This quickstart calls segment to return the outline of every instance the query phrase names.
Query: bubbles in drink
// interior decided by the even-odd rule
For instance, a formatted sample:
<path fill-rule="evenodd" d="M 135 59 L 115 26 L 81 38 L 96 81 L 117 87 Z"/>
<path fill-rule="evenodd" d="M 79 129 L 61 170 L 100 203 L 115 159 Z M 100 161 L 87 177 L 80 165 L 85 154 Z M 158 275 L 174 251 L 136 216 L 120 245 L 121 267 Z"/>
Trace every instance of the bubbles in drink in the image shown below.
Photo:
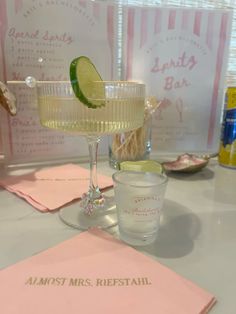
<path fill-rule="evenodd" d="M 25 82 L 27 86 L 32 88 L 36 86 L 36 80 L 33 76 L 29 76 L 25 78 Z"/>

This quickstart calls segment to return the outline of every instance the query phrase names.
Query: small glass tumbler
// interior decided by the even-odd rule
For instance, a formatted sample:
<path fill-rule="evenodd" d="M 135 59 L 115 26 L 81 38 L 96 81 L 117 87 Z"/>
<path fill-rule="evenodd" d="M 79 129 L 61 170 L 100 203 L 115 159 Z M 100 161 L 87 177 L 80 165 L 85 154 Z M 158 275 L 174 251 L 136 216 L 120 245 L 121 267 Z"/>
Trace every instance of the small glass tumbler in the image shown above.
<path fill-rule="evenodd" d="M 120 236 L 121 239 L 129 244 L 136 246 L 150 244 L 156 240 L 160 223 L 160 218 L 168 179 L 166 175 L 162 174 L 146 172 L 119 171 L 112 175 L 114 184 L 115 200 L 118 217 L 118 224 Z"/>
<path fill-rule="evenodd" d="M 125 161 L 131 161 L 144 160 L 149 159 L 150 154 L 151 150 L 151 134 L 152 120 L 151 116 L 144 119 L 144 124 L 137 129 L 117 134 L 111 135 L 109 139 L 109 163 L 112 168 L 116 169 L 120 169 L 120 162 Z"/>

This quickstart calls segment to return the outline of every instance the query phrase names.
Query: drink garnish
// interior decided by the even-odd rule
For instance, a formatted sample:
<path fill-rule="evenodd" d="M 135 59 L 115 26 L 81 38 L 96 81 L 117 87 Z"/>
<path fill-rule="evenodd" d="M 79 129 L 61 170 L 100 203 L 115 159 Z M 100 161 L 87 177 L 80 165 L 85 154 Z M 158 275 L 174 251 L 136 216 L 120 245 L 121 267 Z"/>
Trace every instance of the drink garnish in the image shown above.
<path fill-rule="evenodd" d="M 120 163 L 120 170 L 124 170 L 142 172 L 151 172 L 158 173 L 162 174 L 164 171 L 162 164 L 154 160 L 142 160 L 138 161 L 124 161 Z"/>
<path fill-rule="evenodd" d="M 105 105 L 105 88 L 101 77 L 96 68 L 89 58 L 85 56 L 81 56 L 76 58 L 71 62 L 70 67 L 70 77 L 71 83 L 75 96 L 85 105 L 89 108 L 99 108 Z"/>

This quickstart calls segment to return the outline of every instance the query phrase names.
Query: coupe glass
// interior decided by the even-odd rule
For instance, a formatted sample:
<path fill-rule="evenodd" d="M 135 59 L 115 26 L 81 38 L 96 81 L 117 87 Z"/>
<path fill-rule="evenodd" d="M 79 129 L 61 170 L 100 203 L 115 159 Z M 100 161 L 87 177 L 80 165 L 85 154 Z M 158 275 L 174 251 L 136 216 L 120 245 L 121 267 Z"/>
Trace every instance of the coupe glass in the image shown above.
<path fill-rule="evenodd" d="M 117 81 L 94 82 L 91 86 L 91 96 L 88 100 L 93 103 L 98 101 L 95 90 L 102 90 L 98 84 L 102 84 L 103 93 L 101 93 L 103 99 L 99 99 L 99 103 L 103 103 L 104 106 L 95 109 L 87 107 L 76 98 L 72 89 L 70 82 L 48 82 L 44 81 L 37 84 L 37 90 L 40 120 L 42 125 L 49 128 L 71 132 L 75 132 L 86 137 L 88 143 L 90 162 L 90 181 L 87 194 L 83 196 L 79 203 L 75 203 L 60 210 L 59 215 L 63 222 L 73 227 L 84 230 L 96 226 L 105 229 L 117 224 L 116 208 L 112 197 L 105 197 L 98 187 L 97 180 L 97 154 L 98 144 L 102 135 L 124 132 L 140 127 L 143 123 L 144 115 L 145 93 L 145 86 L 135 82 Z"/>

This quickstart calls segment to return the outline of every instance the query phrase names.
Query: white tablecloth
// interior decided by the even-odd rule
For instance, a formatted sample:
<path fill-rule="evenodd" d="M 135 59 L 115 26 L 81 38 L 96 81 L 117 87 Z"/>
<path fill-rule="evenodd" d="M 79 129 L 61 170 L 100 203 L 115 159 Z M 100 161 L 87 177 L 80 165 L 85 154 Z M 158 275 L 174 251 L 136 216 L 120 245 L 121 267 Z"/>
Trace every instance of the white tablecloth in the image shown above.
<path fill-rule="evenodd" d="M 195 175 L 171 175 L 169 180 L 164 207 L 162 223 L 157 241 L 153 244 L 139 250 L 164 264 L 179 274 L 191 280 L 203 288 L 214 294 L 218 301 L 211 314 L 236 314 L 235 294 L 236 288 L 236 171 L 218 166 L 217 160 L 211 160 L 209 166 Z M 13 264 L 75 235 L 80 231 L 69 227 L 62 223 L 57 213 L 40 213 L 26 202 L 15 195 L 0 188 L 0 269 Z M 115 171 L 108 166 L 108 161 L 99 162 L 99 171 L 110 176 Z M 20 174 L 28 171 L 28 168 L 12 169 L 13 174 Z M 109 231 L 118 237 L 118 230 L 115 226 Z"/>

